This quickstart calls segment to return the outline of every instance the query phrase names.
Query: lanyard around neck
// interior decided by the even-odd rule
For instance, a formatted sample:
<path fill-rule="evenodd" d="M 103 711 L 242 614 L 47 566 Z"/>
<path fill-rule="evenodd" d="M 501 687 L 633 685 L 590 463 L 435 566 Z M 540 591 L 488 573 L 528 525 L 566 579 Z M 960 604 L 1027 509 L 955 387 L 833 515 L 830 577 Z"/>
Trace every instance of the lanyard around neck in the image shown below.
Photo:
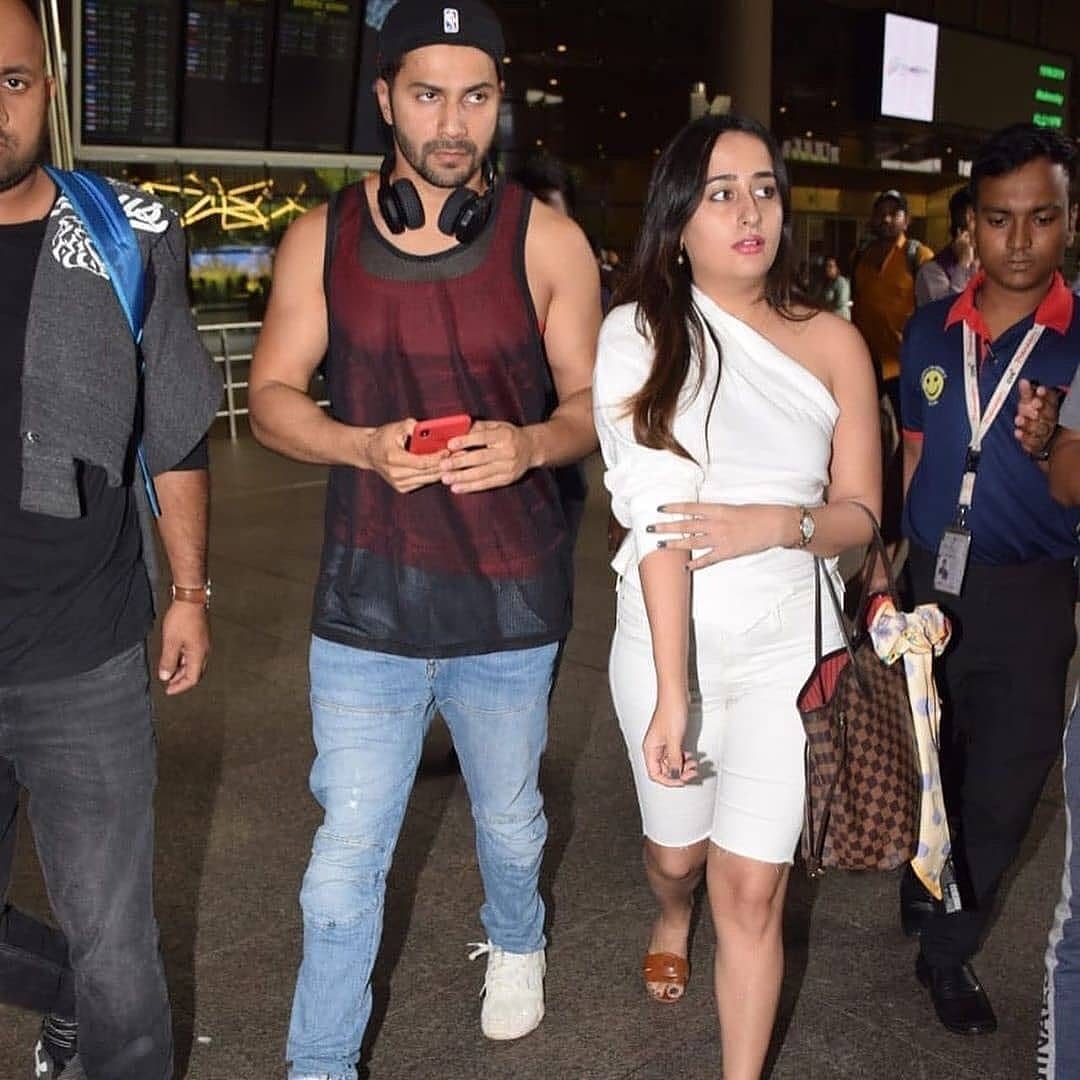
<path fill-rule="evenodd" d="M 1036 346 L 1045 329 L 1044 325 L 1037 323 L 1027 332 L 1002 375 L 988 402 L 985 412 L 981 409 L 978 378 L 978 342 L 974 330 L 964 321 L 963 328 L 965 396 L 971 434 L 965 470 L 961 485 L 959 504 L 963 511 L 971 506 L 976 474 L 984 438 L 1000 412 L 1024 365 Z"/>

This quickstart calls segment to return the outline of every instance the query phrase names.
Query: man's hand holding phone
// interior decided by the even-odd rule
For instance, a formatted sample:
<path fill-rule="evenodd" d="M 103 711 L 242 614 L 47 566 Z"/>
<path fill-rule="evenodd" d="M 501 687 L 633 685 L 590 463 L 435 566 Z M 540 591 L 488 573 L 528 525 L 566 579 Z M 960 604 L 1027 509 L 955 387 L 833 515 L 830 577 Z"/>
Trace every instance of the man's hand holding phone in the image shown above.
<path fill-rule="evenodd" d="M 472 419 L 466 414 L 458 414 L 433 419 L 417 421 L 406 448 L 414 455 L 428 455 L 446 450 L 450 439 L 468 434 L 472 426 Z"/>
<path fill-rule="evenodd" d="M 398 493 L 409 493 L 440 480 L 442 476 L 442 463 L 450 454 L 446 449 L 424 454 L 410 453 L 408 446 L 419 421 L 410 418 L 373 428 L 362 435 L 359 444 L 359 466 L 374 470 Z"/>
<path fill-rule="evenodd" d="M 455 494 L 467 494 L 507 486 L 517 481 L 534 463 L 536 448 L 530 429 L 501 421 L 476 421 L 467 434 L 450 439 L 448 443 L 449 456 L 440 461 L 441 480 Z"/>

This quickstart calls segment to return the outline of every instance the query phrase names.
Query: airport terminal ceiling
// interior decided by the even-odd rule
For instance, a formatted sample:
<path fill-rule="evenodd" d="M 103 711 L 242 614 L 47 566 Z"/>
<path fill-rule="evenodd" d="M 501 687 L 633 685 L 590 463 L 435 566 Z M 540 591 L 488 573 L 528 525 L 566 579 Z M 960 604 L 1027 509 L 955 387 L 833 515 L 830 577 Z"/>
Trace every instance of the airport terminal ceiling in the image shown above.
<path fill-rule="evenodd" d="M 313 4 L 305 0 L 81 0 L 75 20 L 66 1 L 65 27 L 75 27 L 82 143 L 87 147 L 131 143 L 154 147 L 247 149 L 255 152 L 370 153 L 377 150 L 370 121 L 370 27 L 386 0 L 337 0 Z M 506 25 L 508 99 L 512 112 L 504 127 L 503 147 L 513 155 L 543 149 L 574 162 L 647 156 L 687 118 L 690 85 L 704 81 L 710 94 L 739 92 L 726 84 L 720 58 L 734 3 L 692 0 L 607 0 L 591 7 L 572 0 L 493 0 Z M 760 56 L 760 64 L 773 72 L 772 123 L 780 136 L 863 140 L 866 161 L 898 155 L 940 157 L 965 133 L 948 124 L 875 123 L 865 100 L 872 92 L 867 74 L 867 23 L 877 6 L 819 0 L 774 0 L 772 55 Z M 938 22 L 944 30 L 996 32 L 1004 44 L 1048 45 L 1066 56 L 1080 47 L 1080 25 L 1073 0 L 937 2 L 896 4 L 891 11 Z M 115 83 L 145 88 L 141 94 L 120 91 L 120 110 L 108 110 L 104 84 L 117 63 L 125 69 Z M 944 74 L 957 84 L 978 79 L 949 64 Z M 123 49 L 102 47 L 112 31 L 124 34 Z"/>
<path fill-rule="evenodd" d="M 72 41 L 83 157 L 107 171 L 152 183 L 183 210 L 200 243 L 218 228 L 256 252 L 262 277 L 262 244 L 273 244 L 293 216 L 366 168 L 379 148 L 370 93 L 374 32 L 369 25 L 376 0 L 83 0 L 61 0 L 62 22 Z M 604 0 L 592 7 L 577 0 L 492 0 L 505 22 L 507 101 L 500 129 L 504 164 L 511 169 L 527 155 L 543 151 L 567 161 L 579 179 L 579 214 L 594 238 L 627 249 L 640 217 L 640 202 L 655 153 L 688 118 L 691 85 L 704 81 L 709 96 L 739 90 L 726 84 L 721 58 L 737 0 Z M 910 192 L 929 196 L 957 180 L 983 132 L 953 108 L 950 123 L 880 116 L 882 7 L 849 0 L 773 0 L 772 46 L 748 59 L 771 71 L 771 123 L 789 150 L 795 183 L 806 190 L 845 192 L 847 214 L 864 217 L 861 201 L 893 179 Z M 1064 128 L 1077 131 L 1072 71 L 1080 40 L 1074 0 L 928 0 L 896 4 L 890 11 L 939 24 L 944 38 L 1027 48 L 1050 69 L 1068 72 L 1065 81 L 1043 87 Z M 942 65 L 954 95 L 976 95 L 987 70 L 967 72 L 954 62 Z M 248 161 L 228 163 L 221 153 L 246 148 Z M 883 175 L 882 161 L 921 172 Z M 125 151 L 109 157 L 110 148 L 127 140 Z M 318 21 L 309 14 L 321 5 L 328 15 Z M 132 77 L 146 88 L 131 93 Z M 1008 113 L 1007 99 L 994 116 Z"/>

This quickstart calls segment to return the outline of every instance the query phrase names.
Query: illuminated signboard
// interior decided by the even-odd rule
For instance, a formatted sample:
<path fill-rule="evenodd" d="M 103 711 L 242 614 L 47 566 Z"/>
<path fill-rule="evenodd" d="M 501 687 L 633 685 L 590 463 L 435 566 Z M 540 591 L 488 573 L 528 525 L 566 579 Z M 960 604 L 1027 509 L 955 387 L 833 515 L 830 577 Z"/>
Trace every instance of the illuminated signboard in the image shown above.
<path fill-rule="evenodd" d="M 935 23 L 890 14 L 885 16 L 885 32 L 881 94 L 881 111 L 883 115 L 925 121 L 934 120 L 935 87 L 939 28 Z"/>
<path fill-rule="evenodd" d="M 990 131 L 1018 122 L 1031 122 L 1040 126 L 1068 129 L 1071 97 L 1072 59 L 1046 50 L 889 14 L 885 16 L 881 87 L 881 116 L 937 122 Z"/>

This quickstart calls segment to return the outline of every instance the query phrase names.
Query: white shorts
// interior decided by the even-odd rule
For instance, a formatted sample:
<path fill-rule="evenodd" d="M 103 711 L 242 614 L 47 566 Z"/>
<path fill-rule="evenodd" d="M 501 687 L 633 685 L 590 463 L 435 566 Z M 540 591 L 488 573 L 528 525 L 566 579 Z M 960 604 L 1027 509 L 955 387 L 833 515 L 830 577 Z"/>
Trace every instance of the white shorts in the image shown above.
<path fill-rule="evenodd" d="M 804 819 L 804 731 L 795 700 L 814 667 L 814 601 L 812 587 L 769 608 L 735 632 L 696 622 L 691 639 L 691 707 L 685 748 L 699 757 L 699 779 L 684 787 L 668 788 L 647 777 L 642 745 L 656 702 L 656 679 L 649 626 L 641 590 L 624 580 L 620 585 L 617 618 L 609 670 L 612 695 L 632 766 L 645 836 L 662 846 L 683 847 L 707 839 L 735 854 L 770 863 L 791 863 Z M 826 594 L 823 649 L 826 653 L 842 644 Z"/>

